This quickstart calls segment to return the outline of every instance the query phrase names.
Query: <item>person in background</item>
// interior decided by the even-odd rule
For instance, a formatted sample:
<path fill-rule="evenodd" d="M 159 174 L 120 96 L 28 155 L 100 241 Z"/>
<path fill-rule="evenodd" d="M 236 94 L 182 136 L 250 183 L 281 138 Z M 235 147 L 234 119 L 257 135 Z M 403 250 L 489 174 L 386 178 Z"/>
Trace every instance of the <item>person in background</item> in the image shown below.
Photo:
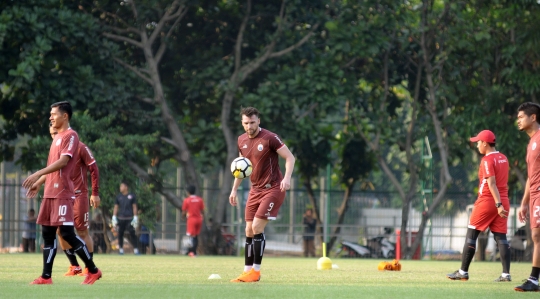
<path fill-rule="evenodd" d="M 24 230 L 22 236 L 23 252 L 27 253 L 30 252 L 35 253 L 36 237 L 36 229 L 37 227 L 36 222 L 37 218 L 35 216 L 35 209 L 30 209 L 27 216 L 25 216 L 24 221 Z"/>
<path fill-rule="evenodd" d="M 315 258 L 315 251 L 314 236 L 316 228 L 317 222 L 315 218 L 313 218 L 313 213 L 312 209 L 306 209 L 303 218 L 304 229 L 303 240 L 303 247 L 304 257 L 308 257 L 310 255 Z"/>

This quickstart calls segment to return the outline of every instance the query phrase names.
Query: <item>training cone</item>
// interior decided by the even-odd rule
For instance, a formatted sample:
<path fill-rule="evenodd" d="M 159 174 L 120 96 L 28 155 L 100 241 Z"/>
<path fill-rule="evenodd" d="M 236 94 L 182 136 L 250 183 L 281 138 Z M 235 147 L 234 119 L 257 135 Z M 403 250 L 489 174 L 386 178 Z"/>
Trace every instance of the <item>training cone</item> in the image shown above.
<path fill-rule="evenodd" d="M 211 274 L 208 279 L 221 279 L 220 275 L 218 274 Z"/>
<path fill-rule="evenodd" d="M 323 257 L 320 258 L 317 262 L 317 269 L 320 270 L 331 270 L 332 268 L 332 261 L 328 258 L 326 256 L 326 245 L 327 244 L 323 243 Z"/>

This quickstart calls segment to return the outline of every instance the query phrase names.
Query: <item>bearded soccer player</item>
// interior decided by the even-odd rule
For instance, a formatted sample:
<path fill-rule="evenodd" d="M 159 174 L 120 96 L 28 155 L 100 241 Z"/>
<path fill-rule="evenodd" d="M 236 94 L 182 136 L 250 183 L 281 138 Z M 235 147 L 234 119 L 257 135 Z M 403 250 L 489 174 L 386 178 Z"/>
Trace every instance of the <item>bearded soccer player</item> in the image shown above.
<path fill-rule="evenodd" d="M 521 222 L 525 222 L 530 217 L 530 223 L 533 243 L 534 245 L 532 260 L 532 270 L 528 279 L 521 285 L 515 287 L 514 290 L 521 292 L 539 292 L 538 280 L 540 273 L 540 135 L 539 131 L 540 127 L 540 106 L 535 103 L 528 102 L 522 104 L 518 107 L 517 124 L 519 130 L 525 132 L 531 138 L 527 147 L 527 153 L 526 158 L 528 177 L 518 217 Z"/>
<path fill-rule="evenodd" d="M 245 261 L 244 272 L 237 278 L 230 282 L 255 282 L 260 280 L 260 273 L 265 244 L 264 229 L 269 220 L 275 220 L 285 197 L 285 192 L 290 189 L 290 184 L 295 162 L 295 158 L 288 148 L 282 141 L 278 135 L 260 127 L 259 111 L 251 106 L 241 110 L 242 124 L 246 133 L 238 137 L 238 148 L 240 155 L 247 158 L 252 162 L 253 170 L 250 178 L 252 186 L 248 196 L 245 212 L 246 228 Z M 235 178 L 229 200 L 231 205 L 236 206 L 237 190 L 241 183 L 241 179 Z M 286 175 L 282 175 L 278 162 L 278 155 L 285 160 Z"/>
<path fill-rule="evenodd" d="M 35 197 L 41 184 L 37 181 L 46 174 L 44 194 L 39 213 L 37 223 L 42 225 L 42 236 L 44 241 L 43 256 L 43 271 L 41 276 L 34 280 L 31 284 L 52 284 L 52 268 L 57 249 L 56 238 L 57 229 L 65 241 L 72 247 L 74 251 L 85 264 L 89 272 L 82 284 L 92 284 L 102 276 L 101 272 L 95 265 L 84 242 L 77 237 L 73 228 L 74 224 L 73 201 L 75 197 L 73 183 L 71 179 L 72 172 L 78 159 L 78 151 L 79 139 L 77 133 L 68 126 L 72 115 L 72 108 L 69 102 L 59 102 L 52 105 L 49 120 L 58 133 L 53 140 L 48 157 L 47 167 L 40 170 L 29 176 L 23 183 L 23 187 L 28 189 L 27 196 L 31 198 Z"/>
<path fill-rule="evenodd" d="M 89 234 L 89 207 L 91 205 L 95 208 L 99 207 L 100 202 L 99 191 L 99 170 L 96 162 L 90 150 L 83 142 L 79 141 L 78 152 L 78 157 L 72 176 L 75 192 L 75 200 L 73 204 L 74 212 L 74 224 L 77 234 L 87 245 L 90 256 L 93 256 L 93 241 Z M 70 263 L 68 270 L 63 276 L 86 276 L 88 273 L 88 268 L 82 270 L 77 260 L 75 253 L 71 251 L 71 246 L 62 238 L 60 233 L 58 232 L 60 246 L 66 255 Z M 92 184 L 92 194 L 90 198 L 90 205 L 88 198 L 87 175 L 88 170 L 90 172 Z M 53 140 L 57 133 L 56 129 L 51 125 L 49 129 Z"/>
<path fill-rule="evenodd" d="M 470 142 L 476 142 L 479 153 L 485 156 L 481 160 L 478 173 L 479 181 L 478 197 L 475 203 L 469 222 L 466 239 L 462 254 L 462 264 L 460 269 L 452 273 L 447 275 L 448 279 L 465 281 L 469 279 L 468 269 L 476 250 L 476 242 L 480 233 L 488 228 L 492 231 L 500 253 L 502 268 L 502 275 L 494 281 L 497 282 L 511 282 L 510 269 L 510 248 L 509 243 L 506 237 L 507 229 L 507 220 L 509 208 L 508 187 L 508 179 L 509 165 L 507 157 L 495 149 L 496 139 L 494 133 L 488 130 L 483 130 L 475 137 L 470 138 Z"/>

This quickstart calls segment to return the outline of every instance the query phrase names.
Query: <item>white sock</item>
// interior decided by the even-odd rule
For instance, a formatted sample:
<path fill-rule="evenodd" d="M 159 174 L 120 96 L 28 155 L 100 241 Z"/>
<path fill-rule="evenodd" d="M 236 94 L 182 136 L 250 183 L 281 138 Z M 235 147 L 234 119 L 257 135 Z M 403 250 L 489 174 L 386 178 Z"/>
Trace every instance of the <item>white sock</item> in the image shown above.
<path fill-rule="evenodd" d="M 539 285 L 538 280 L 527 279 L 530 281 L 534 284 L 538 286 Z"/>
<path fill-rule="evenodd" d="M 505 278 L 511 275 L 508 273 L 502 273 L 501 276 Z"/>
<path fill-rule="evenodd" d="M 249 272 L 252 268 L 252 266 L 250 265 L 245 265 L 244 268 L 244 272 Z"/>
<path fill-rule="evenodd" d="M 253 269 L 256 271 L 260 271 L 261 265 L 259 264 L 253 264 Z"/>
<path fill-rule="evenodd" d="M 124 252 L 123 248 L 120 248 L 119 251 L 119 253 L 124 253 Z"/>
<path fill-rule="evenodd" d="M 464 271 L 460 269 L 459 268 L 459 273 L 462 275 L 468 274 L 469 273 Z"/>

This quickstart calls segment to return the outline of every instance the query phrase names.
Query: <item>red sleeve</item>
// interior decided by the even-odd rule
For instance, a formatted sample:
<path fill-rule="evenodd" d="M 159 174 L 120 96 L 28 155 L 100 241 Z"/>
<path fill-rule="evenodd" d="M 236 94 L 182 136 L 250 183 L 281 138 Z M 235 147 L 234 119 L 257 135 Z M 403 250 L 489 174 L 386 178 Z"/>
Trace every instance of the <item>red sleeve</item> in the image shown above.
<path fill-rule="evenodd" d="M 89 166 L 94 163 L 95 163 L 95 160 L 92 153 L 88 147 L 84 143 L 80 142 L 80 145 L 79 152 L 81 160 L 83 161 L 85 165 Z"/>
<path fill-rule="evenodd" d="M 494 159 L 491 157 L 488 158 L 483 160 L 482 164 L 484 175 L 484 177 L 487 178 L 495 175 L 494 164 Z"/>
<path fill-rule="evenodd" d="M 71 157 L 74 157 L 75 153 L 78 149 L 79 140 L 77 134 L 72 131 L 62 137 L 61 148 L 60 155 L 67 155 Z"/>
<path fill-rule="evenodd" d="M 277 134 L 272 134 L 269 141 L 269 146 L 272 150 L 276 151 L 278 150 L 285 145 Z"/>
<path fill-rule="evenodd" d="M 188 202 L 187 204 L 188 198 L 185 198 L 182 205 L 182 210 L 185 211 L 186 211 L 188 207 Z"/>
<path fill-rule="evenodd" d="M 96 164 L 94 160 L 94 163 L 88 166 L 88 168 L 91 174 L 92 192 L 92 196 L 99 196 L 99 170 L 97 166 L 97 162 Z"/>

